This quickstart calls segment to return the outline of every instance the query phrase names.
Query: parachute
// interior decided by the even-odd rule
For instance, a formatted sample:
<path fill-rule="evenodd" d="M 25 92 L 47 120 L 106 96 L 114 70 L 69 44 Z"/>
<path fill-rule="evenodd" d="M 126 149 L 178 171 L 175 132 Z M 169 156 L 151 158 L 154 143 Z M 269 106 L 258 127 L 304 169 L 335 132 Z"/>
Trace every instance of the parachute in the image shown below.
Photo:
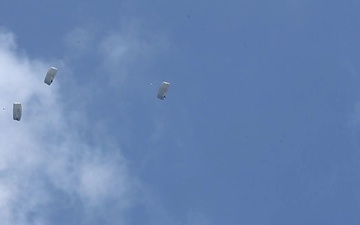
<path fill-rule="evenodd" d="M 159 89 L 157 94 L 157 98 L 162 99 L 160 100 L 164 100 L 166 97 L 167 92 L 169 88 L 170 84 L 171 83 L 167 82 L 164 81 L 161 85 Z"/>
<path fill-rule="evenodd" d="M 13 119 L 17 121 L 20 121 L 22 116 L 22 107 L 21 103 L 17 102 L 16 102 L 14 103 L 13 104 Z"/>
<path fill-rule="evenodd" d="M 53 67 L 51 67 L 48 71 L 45 77 L 44 82 L 45 83 L 49 85 L 51 85 L 51 84 L 53 81 L 55 77 L 57 72 L 57 68 Z"/>
<path fill-rule="evenodd" d="M 168 90 L 169 90 L 170 84 L 169 82 L 163 81 L 160 86 L 157 93 L 157 98 L 161 100 L 163 100 L 166 98 Z M 13 120 L 20 121 L 22 117 L 22 104 L 19 102 L 14 102 L 13 105 Z M 47 72 L 44 81 L 44 83 L 48 85 L 51 85 L 57 73 L 58 69 L 55 67 L 50 67 L 50 68 Z M 153 86 L 152 82 L 150 85 Z M 5 110 L 5 108 L 2 109 Z"/>

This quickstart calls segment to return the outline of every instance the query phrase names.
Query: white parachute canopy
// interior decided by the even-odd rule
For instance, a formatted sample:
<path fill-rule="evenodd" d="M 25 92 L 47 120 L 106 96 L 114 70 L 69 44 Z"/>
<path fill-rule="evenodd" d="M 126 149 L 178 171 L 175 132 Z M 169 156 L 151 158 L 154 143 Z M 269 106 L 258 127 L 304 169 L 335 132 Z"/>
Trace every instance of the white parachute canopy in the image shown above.
<path fill-rule="evenodd" d="M 51 67 L 48 71 L 45 77 L 44 82 L 45 83 L 49 85 L 51 85 L 51 84 L 53 81 L 55 77 L 57 72 L 57 68 L 53 67 Z"/>
<path fill-rule="evenodd" d="M 157 98 L 162 99 L 160 100 L 164 100 L 166 97 L 167 92 L 169 88 L 170 84 L 170 83 L 165 81 L 163 82 L 162 83 L 159 89 L 157 94 Z"/>
<path fill-rule="evenodd" d="M 13 119 L 17 121 L 20 121 L 22 116 L 22 107 L 21 103 L 17 102 L 14 102 L 13 105 Z"/>

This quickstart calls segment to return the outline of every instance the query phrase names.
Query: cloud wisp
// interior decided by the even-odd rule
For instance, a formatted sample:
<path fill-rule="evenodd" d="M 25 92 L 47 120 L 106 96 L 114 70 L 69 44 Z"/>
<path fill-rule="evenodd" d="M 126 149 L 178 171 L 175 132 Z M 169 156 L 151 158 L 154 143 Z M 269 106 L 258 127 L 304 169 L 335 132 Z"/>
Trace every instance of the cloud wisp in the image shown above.
<path fill-rule="evenodd" d="M 91 131 L 91 123 L 84 128 L 84 123 L 79 128 L 73 118 L 69 118 L 72 113 L 62 100 L 61 93 L 69 91 L 55 81 L 52 86 L 44 85 L 43 80 L 50 63 L 42 60 L 32 59 L 17 47 L 14 35 L 10 32 L 2 30 L 0 36 L 0 104 L 4 109 L 0 115 L 1 128 L 0 135 L 0 220 L 2 225 L 39 224 L 95 224 L 100 221 L 110 224 L 113 217 L 117 217 L 116 224 L 121 224 L 121 213 L 131 207 L 133 192 L 136 188 L 136 182 L 130 175 L 126 160 L 121 154 L 120 148 L 116 142 L 106 139 L 97 139 L 90 144 L 81 133 L 86 129 Z M 19 122 L 12 120 L 12 104 L 15 100 L 23 104 L 23 119 Z M 57 78 L 63 75 L 60 67 Z"/>

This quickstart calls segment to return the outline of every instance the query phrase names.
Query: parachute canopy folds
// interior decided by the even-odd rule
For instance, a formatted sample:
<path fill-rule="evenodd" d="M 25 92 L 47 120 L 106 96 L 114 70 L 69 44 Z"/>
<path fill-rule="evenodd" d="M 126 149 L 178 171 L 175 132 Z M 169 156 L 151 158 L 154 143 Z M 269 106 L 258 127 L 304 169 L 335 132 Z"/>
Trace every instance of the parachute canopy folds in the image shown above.
<path fill-rule="evenodd" d="M 17 121 L 20 121 L 22 116 L 22 107 L 21 103 L 17 102 L 14 102 L 13 105 L 13 119 Z"/>
<path fill-rule="evenodd" d="M 167 82 L 164 81 L 161 85 L 159 89 L 157 94 L 157 98 L 162 99 L 160 100 L 164 100 L 166 97 L 167 92 L 169 88 L 170 84 L 171 83 Z"/>
<path fill-rule="evenodd" d="M 49 85 L 51 85 L 51 84 L 53 81 L 55 77 L 57 72 L 57 68 L 53 67 L 51 67 L 48 71 L 45 77 L 44 82 L 45 83 Z"/>

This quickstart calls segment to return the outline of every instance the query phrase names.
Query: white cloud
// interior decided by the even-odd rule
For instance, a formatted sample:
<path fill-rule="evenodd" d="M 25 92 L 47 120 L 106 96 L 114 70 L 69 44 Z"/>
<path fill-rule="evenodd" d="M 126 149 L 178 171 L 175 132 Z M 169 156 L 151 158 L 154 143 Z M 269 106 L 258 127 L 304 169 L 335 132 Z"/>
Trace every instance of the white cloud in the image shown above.
<path fill-rule="evenodd" d="M 66 50 L 66 57 L 72 60 L 76 59 L 79 60 L 88 61 L 92 64 L 96 63 L 96 66 L 92 67 L 92 75 L 97 74 L 92 77 L 101 77 L 101 82 L 109 87 L 116 89 L 120 87 L 129 86 L 129 77 L 132 81 L 142 79 L 149 75 L 147 71 L 156 56 L 169 50 L 169 42 L 167 38 L 163 33 L 152 30 L 150 31 L 144 21 L 137 19 L 122 18 L 119 27 L 111 30 L 105 30 L 100 26 L 95 25 L 91 26 L 85 24 L 74 28 L 64 37 L 64 43 Z"/>
<path fill-rule="evenodd" d="M 156 98 L 157 87 L 145 93 L 144 86 L 148 87 L 149 83 L 146 78 L 154 75 L 147 72 L 156 56 L 168 50 L 169 44 L 166 35 L 146 30 L 146 26 L 139 21 L 127 19 L 118 30 L 105 31 L 100 27 L 79 26 L 68 33 L 65 37 L 64 42 L 67 50 L 65 58 L 69 64 L 78 63 L 75 68 L 83 74 L 73 76 L 79 81 L 85 79 L 81 86 L 75 86 L 70 92 L 73 97 L 80 92 L 80 96 L 87 96 L 79 101 L 72 99 L 70 104 L 76 105 L 80 102 L 86 102 L 87 106 L 97 109 L 95 118 L 102 117 L 101 121 L 91 121 L 91 126 L 95 127 L 97 134 L 92 139 L 99 137 L 98 143 L 112 143 L 105 149 L 117 149 L 116 142 L 102 139 L 108 135 L 107 130 L 118 132 L 126 130 L 125 136 L 134 131 L 127 124 L 139 123 L 129 111 L 127 106 L 133 104 L 144 106 L 150 104 L 142 97 L 133 101 L 137 94 L 143 96 L 150 95 L 149 99 Z M 88 219 L 104 210 L 110 210 L 106 207 L 98 208 L 98 202 L 105 201 L 111 205 L 114 199 L 118 199 L 117 209 L 124 210 L 135 204 L 134 211 L 128 214 L 130 221 L 139 214 L 141 218 L 136 220 L 145 221 L 149 224 L 180 224 L 178 220 L 190 224 L 194 218 L 189 219 L 177 215 L 174 219 L 172 214 L 178 214 L 167 209 L 160 199 L 156 200 L 158 195 L 149 191 L 145 188 L 146 184 L 134 180 L 129 174 L 125 159 L 119 154 L 106 154 L 98 147 L 89 149 L 86 145 L 80 150 L 62 143 L 55 149 L 51 149 L 52 157 L 56 158 L 49 167 L 49 172 L 54 179 L 51 183 L 57 188 L 66 192 L 92 207 L 85 210 Z M 169 125 L 162 119 L 154 118 L 154 132 L 147 140 L 156 144 L 164 134 L 164 129 Z M 75 123 L 84 130 L 88 129 L 87 122 L 82 119 L 83 113 L 77 109 L 65 114 L 71 114 L 70 118 L 61 118 L 69 121 L 67 125 Z M 125 224 L 126 219 L 120 220 L 118 216 L 115 224 Z M 106 222 L 102 221 L 97 223 L 93 222 L 89 224 L 111 224 L 115 222 Z M 154 150 L 142 156 L 146 161 L 149 154 L 155 154 Z M 82 137 L 83 133 L 73 134 L 76 140 Z M 74 139 L 62 134 L 61 138 Z M 77 81 L 68 81 L 72 86 Z M 71 130 L 71 126 L 62 130 Z M 136 192 L 129 191 L 136 187 Z M 93 99 L 100 99 L 94 103 Z M 74 142 L 69 140 L 64 143 Z M 117 180 L 112 179 L 117 175 Z M 152 82 L 154 78 L 148 78 Z M 200 224 L 198 218 L 195 221 Z M 118 127 L 118 122 L 122 123 Z M 140 212 L 136 211 L 140 207 Z M 105 183 L 110 185 L 101 185 Z M 132 122 L 133 118 L 136 122 Z"/>
<path fill-rule="evenodd" d="M 124 26 L 125 27 L 118 32 L 114 32 L 106 36 L 102 39 L 99 47 L 99 51 L 103 59 L 102 65 L 105 70 L 109 71 L 112 75 L 110 78 L 111 83 L 117 84 L 123 84 L 124 82 L 129 76 L 142 79 L 151 74 L 146 74 L 147 69 L 151 66 L 152 60 L 159 54 L 168 50 L 169 46 L 169 42 L 166 37 L 162 34 L 154 32 L 147 32 L 139 23 L 129 22 L 131 24 Z"/>
<path fill-rule="evenodd" d="M 131 206 L 132 191 L 136 189 L 136 183 L 131 177 L 125 160 L 122 156 L 118 145 L 109 138 L 102 139 L 98 138 L 90 145 L 81 133 L 91 130 L 91 124 L 79 123 L 70 116 L 80 114 L 73 111 L 62 100 L 61 92 L 76 92 L 65 89 L 62 82 L 56 83 L 61 76 L 65 76 L 64 71 L 59 71 L 52 86 L 46 86 L 43 81 L 46 72 L 51 63 L 40 60 L 31 59 L 18 49 L 13 34 L 5 31 L 0 31 L 0 106 L 6 108 L 0 112 L 0 220 L 2 225 L 45 224 L 64 224 L 61 220 L 54 221 L 52 216 L 66 219 L 65 211 L 75 211 L 98 212 L 92 214 L 91 218 L 98 219 L 110 217 L 106 208 L 110 202 L 116 202 L 116 216 L 121 218 L 121 212 Z M 19 122 L 12 120 L 12 104 L 15 100 L 23 104 L 23 119 Z M 65 224 L 86 224 L 87 218 L 76 218 Z M 82 113 L 81 117 L 86 117 L 85 110 L 80 108 L 75 108 Z M 119 224 L 117 220 L 109 224 Z M 64 207 L 58 206 L 60 201 Z"/>

